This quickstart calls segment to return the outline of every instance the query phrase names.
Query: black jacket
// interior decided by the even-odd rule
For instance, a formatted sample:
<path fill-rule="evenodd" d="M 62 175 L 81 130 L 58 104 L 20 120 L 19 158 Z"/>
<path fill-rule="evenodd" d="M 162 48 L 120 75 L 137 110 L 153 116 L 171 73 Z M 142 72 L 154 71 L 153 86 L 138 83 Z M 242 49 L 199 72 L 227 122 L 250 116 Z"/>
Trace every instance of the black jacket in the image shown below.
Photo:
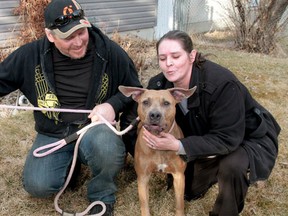
<path fill-rule="evenodd" d="M 52 54 L 52 48 L 53 44 L 48 41 L 47 36 L 20 47 L 7 57 L 0 65 L 0 96 L 6 95 L 18 89 L 25 95 L 33 106 L 40 107 L 61 107 L 57 98 L 53 69 Z M 118 90 L 118 85 L 136 86 L 141 87 L 136 70 L 132 61 L 126 53 L 121 47 L 106 36 L 97 28 L 93 26 L 89 29 L 89 36 L 94 41 L 95 47 L 94 68 L 91 79 L 90 88 L 85 109 L 93 109 L 96 104 L 107 102 L 113 106 L 116 114 L 124 110 L 131 100 L 122 95 Z M 79 125 L 63 122 L 58 118 L 58 114 L 53 112 L 44 112 L 34 111 L 35 127 L 37 132 L 51 136 L 63 138 L 79 129 Z"/>
<path fill-rule="evenodd" d="M 177 104 L 176 121 L 182 129 L 185 137 L 181 141 L 186 152 L 188 161 L 213 155 L 225 155 L 231 153 L 241 146 L 246 150 L 249 156 L 250 164 L 250 182 L 268 178 L 275 163 L 278 152 L 278 142 L 277 138 L 281 129 L 271 114 L 256 101 L 252 97 L 246 87 L 227 69 L 210 61 L 206 60 L 203 64 L 201 68 L 193 66 L 193 74 L 190 83 L 190 87 L 197 86 L 197 92 L 188 99 L 188 112 L 185 116 Z M 154 89 L 165 89 L 173 87 L 172 83 L 168 82 L 161 72 L 150 80 L 147 88 Z"/>

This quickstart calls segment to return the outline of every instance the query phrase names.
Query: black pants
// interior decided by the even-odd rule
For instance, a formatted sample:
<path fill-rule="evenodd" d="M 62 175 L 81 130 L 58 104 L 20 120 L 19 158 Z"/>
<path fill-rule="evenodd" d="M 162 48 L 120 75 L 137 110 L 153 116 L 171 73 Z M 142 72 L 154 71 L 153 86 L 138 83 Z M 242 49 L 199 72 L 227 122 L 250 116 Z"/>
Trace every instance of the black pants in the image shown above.
<path fill-rule="evenodd" d="M 241 147 L 234 152 L 225 156 L 220 156 L 213 158 L 198 159 L 188 163 L 185 173 L 185 199 L 189 201 L 195 199 L 197 199 L 203 196 L 213 184 L 218 183 L 219 192 L 212 211 L 211 210 L 210 215 L 225 216 L 236 216 L 243 210 L 245 197 L 249 186 L 247 174 L 249 167 L 249 160 L 246 151 Z"/>

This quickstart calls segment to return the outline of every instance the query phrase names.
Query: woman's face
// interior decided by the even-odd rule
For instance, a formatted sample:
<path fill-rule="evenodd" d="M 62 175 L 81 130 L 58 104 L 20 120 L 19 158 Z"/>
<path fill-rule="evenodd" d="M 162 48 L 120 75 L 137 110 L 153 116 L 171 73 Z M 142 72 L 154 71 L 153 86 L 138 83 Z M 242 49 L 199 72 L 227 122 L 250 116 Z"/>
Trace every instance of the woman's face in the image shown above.
<path fill-rule="evenodd" d="M 89 36 L 88 29 L 86 28 L 80 28 L 73 33 L 68 37 L 64 39 L 61 39 L 54 35 L 53 35 L 48 31 L 46 31 L 46 34 L 50 42 L 53 42 L 57 48 L 62 54 L 67 56 L 73 59 L 79 59 L 85 56 L 86 53 L 89 40 Z"/>
<path fill-rule="evenodd" d="M 158 47 L 158 59 L 159 65 L 164 75 L 168 81 L 173 82 L 175 87 L 189 88 L 189 84 L 191 76 L 192 70 L 192 66 L 196 55 L 196 51 L 194 50 L 190 53 L 188 53 L 183 49 L 181 43 L 177 40 L 165 39 L 161 41 Z"/>

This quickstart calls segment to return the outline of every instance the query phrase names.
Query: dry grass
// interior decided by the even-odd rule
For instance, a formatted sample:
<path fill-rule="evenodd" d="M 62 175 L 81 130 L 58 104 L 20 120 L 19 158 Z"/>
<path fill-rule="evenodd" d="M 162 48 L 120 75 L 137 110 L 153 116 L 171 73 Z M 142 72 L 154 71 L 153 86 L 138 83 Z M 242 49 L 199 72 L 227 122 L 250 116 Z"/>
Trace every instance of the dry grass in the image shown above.
<path fill-rule="evenodd" d="M 280 135 L 279 154 L 275 167 L 269 179 L 263 184 L 254 185 L 250 187 L 242 216 L 260 216 L 273 215 L 282 216 L 287 215 L 288 203 L 288 187 L 287 183 L 288 175 L 288 148 L 287 144 L 288 134 L 288 112 L 286 107 L 288 103 L 287 83 L 288 73 L 288 63 L 287 58 L 280 58 L 234 51 L 219 47 L 206 47 L 204 43 L 196 42 L 195 46 L 200 52 L 216 54 L 210 59 L 227 67 L 236 73 L 240 80 L 244 82 L 259 101 L 272 112 L 282 127 L 282 131 Z M 1 117 L 0 121 L 1 129 L 0 134 L 1 138 L 0 145 L 0 215 L 38 215 L 59 215 L 54 211 L 53 198 L 45 199 L 32 198 L 23 190 L 21 180 L 22 170 L 26 155 L 31 145 L 35 134 L 31 112 L 21 112 L 12 116 L 5 110 L 0 110 Z M 140 215 L 137 189 L 136 176 L 133 167 L 133 159 L 129 158 L 128 164 L 120 174 L 117 180 L 119 185 L 115 214 L 117 216 Z M 166 191 L 165 176 L 156 174 L 151 180 L 151 208 L 154 215 L 168 216 L 173 215 L 174 201 L 174 190 Z M 145 44 L 144 49 L 139 45 L 144 43 L 135 41 L 127 45 L 129 53 L 143 53 L 136 58 L 142 59 L 137 67 L 141 73 L 141 80 L 144 85 L 151 76 L 158 72 L 153 44 Z M 81 178 L 75 191 L 68 190 L 61 198 L 60 205 L 79 212 L 84 210 L 88 204 L 86 198 L 86 185 L 89 178 L 89 171 L 84 167 Z M 217 184 L 207 194 L 204 198 L 190 203 L 186 202 L 185 206 L 187 215 L 196 216 L 208 215 L 213 205 L 217 192 Z"/>

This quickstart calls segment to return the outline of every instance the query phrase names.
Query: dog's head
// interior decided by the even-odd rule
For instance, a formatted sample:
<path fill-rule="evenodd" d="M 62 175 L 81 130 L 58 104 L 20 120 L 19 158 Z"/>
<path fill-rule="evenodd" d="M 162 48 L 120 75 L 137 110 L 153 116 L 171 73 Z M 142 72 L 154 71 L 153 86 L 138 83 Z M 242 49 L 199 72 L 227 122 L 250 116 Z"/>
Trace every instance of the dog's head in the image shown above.
<path fill-rule="evenodd" d="M 133 96 L 132 97 L 138 104 L 138 115 L 142 124 L 146 129 L 155 134 L 158 134 L 163 131 L 168 132 L 172 125 L 174 121 L 175 117 L 176 109 L 175 105 L 180 102 L 185 98 L 189 97 L 196 91 L 196 86 L 190 89 L 175 88 L 171 88 L 166 90 L 150 90 L 142 88 L 122 86 L 119 86 L 119 91 L 127 97 Z"/>

